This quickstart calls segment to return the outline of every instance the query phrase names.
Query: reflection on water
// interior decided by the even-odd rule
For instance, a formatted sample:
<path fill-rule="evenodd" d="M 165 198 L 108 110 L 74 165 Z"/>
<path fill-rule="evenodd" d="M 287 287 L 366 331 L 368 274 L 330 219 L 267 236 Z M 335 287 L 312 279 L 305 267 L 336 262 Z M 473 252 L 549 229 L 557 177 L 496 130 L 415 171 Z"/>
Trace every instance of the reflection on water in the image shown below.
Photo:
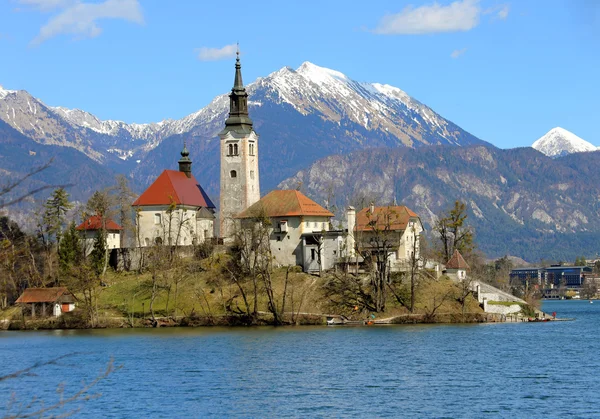
<path fill-rule="evenodd" d="M 600 323 L 600 304 L 590 304 L 586 301 L 549 301 L 543 306 L 546 312 L 556 311 L 559 317 L 577 317 L 574 322 L 465 325 L 423 325 L 375 327 L 201 328 L 26 332 L 0 332 L 0 375 L 29 366 L 35 362 L 74 352 L 78 354 L 38 370 L 37 375 L 0 382 L 0 407 L 5 405 L 12 390 L 22 400 L 37 395 L 49 402 L 55 397 L 56 384 L 64 380 L 68 391 L 77 389 L 81 380 L 91 380 L 105 367 L 111 356 L 124 367 L 95 387 L 103 396 L 84 404 L 80 416 L 91 417 L 418 417 L 480 417 L 484 415 L 505 417 L 590 417 L 600 415 L 599 341 Z"/>

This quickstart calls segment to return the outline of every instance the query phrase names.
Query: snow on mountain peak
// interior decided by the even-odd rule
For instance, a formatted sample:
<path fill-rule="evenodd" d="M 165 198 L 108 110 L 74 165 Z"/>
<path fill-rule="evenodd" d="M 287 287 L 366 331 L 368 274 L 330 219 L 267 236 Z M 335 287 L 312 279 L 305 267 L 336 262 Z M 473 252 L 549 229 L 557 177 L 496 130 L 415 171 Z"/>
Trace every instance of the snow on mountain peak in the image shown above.
<path fill-rule="evenodd" d="M 13 90 L 4 89 L 2 85 L 0 85 L 0 99 L 3 99 L 9 94 L 17 92 Z"/>
<path fill-rule="evenodd" d="M 571 132 L 560 127 L 555 127 L 532 144 L 532 148 L 537 150 L 550 157 L 557 157 L 573 153 L 594 151 L 598 149 L 597 147 L 579 137 Z"/>
<path fill-rule="evenodd" d="M 310 80 L 318 84 L 326 83 L 331 81 L 331 79 L 336 79 L 342 81 L 347 81 L 348 77 L 340 72 L 323 67 L 321 67 L 307 61 L 306 60 L 296 71 L 297 73 Z"/>

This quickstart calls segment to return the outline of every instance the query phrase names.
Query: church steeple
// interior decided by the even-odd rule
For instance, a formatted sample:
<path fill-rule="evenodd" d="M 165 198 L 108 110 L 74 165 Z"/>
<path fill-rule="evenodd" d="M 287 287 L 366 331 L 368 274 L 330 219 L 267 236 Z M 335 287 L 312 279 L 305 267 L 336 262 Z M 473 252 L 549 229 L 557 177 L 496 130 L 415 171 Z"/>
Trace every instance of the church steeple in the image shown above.
<path fill-rule="evenodd" d="M 248 107 L 248 95 L 243 84 L 239 54 L 239 50 L 238 48 L 235 66 L 235 72 L 234 85 L 229 96 L 230 98 L 230 109 L 229 116 L 225 123 L 225 128 L 223 132 L 234 131 L 241 133 L 248 133 L 252 131 L 253 121 L 249 118 Z"/>
<path fill-rule="evenodd" d="M 190 158 L 189 157 L 189 152 L 187 149 L 185 141 L 184 143 L 184 147 L 180 154 L 181 154 L 182 158 L 178 161 L 179 165 L 179 171 L 185 173 L 188 178 L 192 177 L 191 176 L 191 168 L 192 162 Z"/>

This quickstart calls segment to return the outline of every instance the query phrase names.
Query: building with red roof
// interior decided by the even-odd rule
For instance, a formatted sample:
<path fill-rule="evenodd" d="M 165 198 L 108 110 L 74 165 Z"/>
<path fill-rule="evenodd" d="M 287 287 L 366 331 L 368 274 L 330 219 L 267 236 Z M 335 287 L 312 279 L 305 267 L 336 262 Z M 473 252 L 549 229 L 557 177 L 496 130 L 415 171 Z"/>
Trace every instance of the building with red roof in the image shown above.
<path fill-rule="evenodd" d="M 139 246 L 150 246 L 154 244 L 191 245 L 214 237 L 215 206 L 199 183 L 191 172 L 192 162 L 189 158 L 189 152 L 185 145 L 179 161 L 179 170 L 164 170 L 159 176 L 139 197 L 132 205 L 136 211 L 136 225 L 138 229 Z"/>
<path fill-rule="evenodd" d="M 305 271 L 314 271 L 331 268 L 339 256 L 342 241 L 341 232 L 332 232 L 330 221 L 334 214 L 296 190 L 274 190 L 243 211 L 236 217 L 240 222 L 242 229 L 251 228 L 257 220 L 265 217 L 269 219 L 271 224 L 269 238 L 271 252 L 277 264 L 285 266 L 290 265 L 302 265 Z"/>
<path fill-rule="evenodd" d="M 364 208 L 357 213 L 353 207 L 349 207 L 347 211 L 348 225 L 348 234 L 346 240 L 346 247 L 350 256 L 354 257 L 373 252 L 386 252 L 389 263 L 393 271 L 403 271 L 409 269 L 413 254 L 416 253 L 418 260 L 420 248 L 420 235 L 424 230 L 420 217 L 406 206 L 391 205 L 376 207 L 373 203 L 368 207 Z"/>
<path fill-rule="evenodd" d="M 467 272 L 470 268 L 468 264 L 464 259 L 461 253 L 456 249 L 455 249 L 453 254 L 449 261 L 447 262 L 445 271 L 444 272 L 446 275 L 454 279 L 462 280 L 466 278 Z"/>
<path fill-rule="evenodd" d="M 93 249 L 94 242 L 103 229 L 106 235 L 106 247 L 109 249 L 121 248 L 121 232 L 123 228 L 111 219 L 103 218 L 98 215 L 93 215 L 76 227 L 79 232 L 83 242 L 84 249 L 86 256 L 90 254 Z"/>
<path fill-rule="evenodd" d="M 75 307 L 75 300 L 73 296 L 66 287 L 54 287 L 50 288 L 29 288 L 25 289 L 22 295 L 17 299 L 15 303 L 27 308 L 30 312 L 32 317 L 43 317 L 51 315 L 58 317 L 63 313 L 73 311 Z"/>

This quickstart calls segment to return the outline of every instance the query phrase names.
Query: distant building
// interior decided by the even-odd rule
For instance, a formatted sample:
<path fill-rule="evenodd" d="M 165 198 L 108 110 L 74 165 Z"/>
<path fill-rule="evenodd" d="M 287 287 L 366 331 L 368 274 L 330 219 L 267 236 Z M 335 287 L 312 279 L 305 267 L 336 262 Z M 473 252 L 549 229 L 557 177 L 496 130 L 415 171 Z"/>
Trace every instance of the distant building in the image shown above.
<path fill-rule="evenodd" d="M 580 288 L 585 278 L 586 274 L 591 275 L 593 270 L 587 266 L 560 266 L 556 267 L 544 268 L 545 276 L 545 283 L 557 286 L 564 285 L 568 288 Z"/>
<path fill-rule="evenodd" d="M 75 300 L 73 296 L 66 287 L 55 287 L 51 288 L 27 288 L 20 297 L 16 300 L 16 304 L 20 305 L 25 308 L 30 312 L 31 317 L 45 317 L 52 316 L 57 317 L 66 312 L 74 311 L 75 305 Z"/>
<path fill-rule="evenodd" d="M 213 237 L 214 233 L 215 206 L 191 172 L 192 162 L 189 158 L 189 152 L 184 144 L 179 163 L 179 171 L 171 170 L 164 170 L 159 176 L 140 196 L 132 205 L 136 211 L 137 245 L 142 247 L 151 246 L 155 244 L 174 245 L 190 245 L 203 242 Z"/>
<path fill-rule="evenodd" d="M 101 216 L 95 215 L 90 217 L 78 226 L 76 228 L 79 232 L 83 242 L 84 252 L 86 256 L 92 252 L 97 236 L 103 229 L 106 230 L 106 247 L 109 249 L 115 249 L 120 247 L 120 238 L 122 227 L 110 219 L 105 219 L 104 223 Z"/>
<path fill-rule="evenodd" d="M 529 280 L 529 285 L 537 284 L 543 288 L 548 289 L 563 287 L 576 289 L 581 287 L 586 277 L 592 275 L 593 269 L 588 266 L 553 266 L 545 268 L 525 268 L 513 269 L 510 273 L 510 277 L 511 281 L 518 280 L 524 284 Z"/>
<path fill-rule="evenodd" d="M 333 267 L 339 256 L 343 243 L 342 232 L 335 233 L 330 231 L 330 220 L 335 215 L 296 190 L 276 190 L 271 192 L 237 216 L 242 230 L 252 228 L 256 219 L 262 217 L 268 217 L 271 223 L 269 234 L 269 240 L 271 251 L 276 263 L 283 266 L 296 265 L 301 265 L 304 271 L 311 272 L 319 270 L 319 261 L 323 270 Z"/>

